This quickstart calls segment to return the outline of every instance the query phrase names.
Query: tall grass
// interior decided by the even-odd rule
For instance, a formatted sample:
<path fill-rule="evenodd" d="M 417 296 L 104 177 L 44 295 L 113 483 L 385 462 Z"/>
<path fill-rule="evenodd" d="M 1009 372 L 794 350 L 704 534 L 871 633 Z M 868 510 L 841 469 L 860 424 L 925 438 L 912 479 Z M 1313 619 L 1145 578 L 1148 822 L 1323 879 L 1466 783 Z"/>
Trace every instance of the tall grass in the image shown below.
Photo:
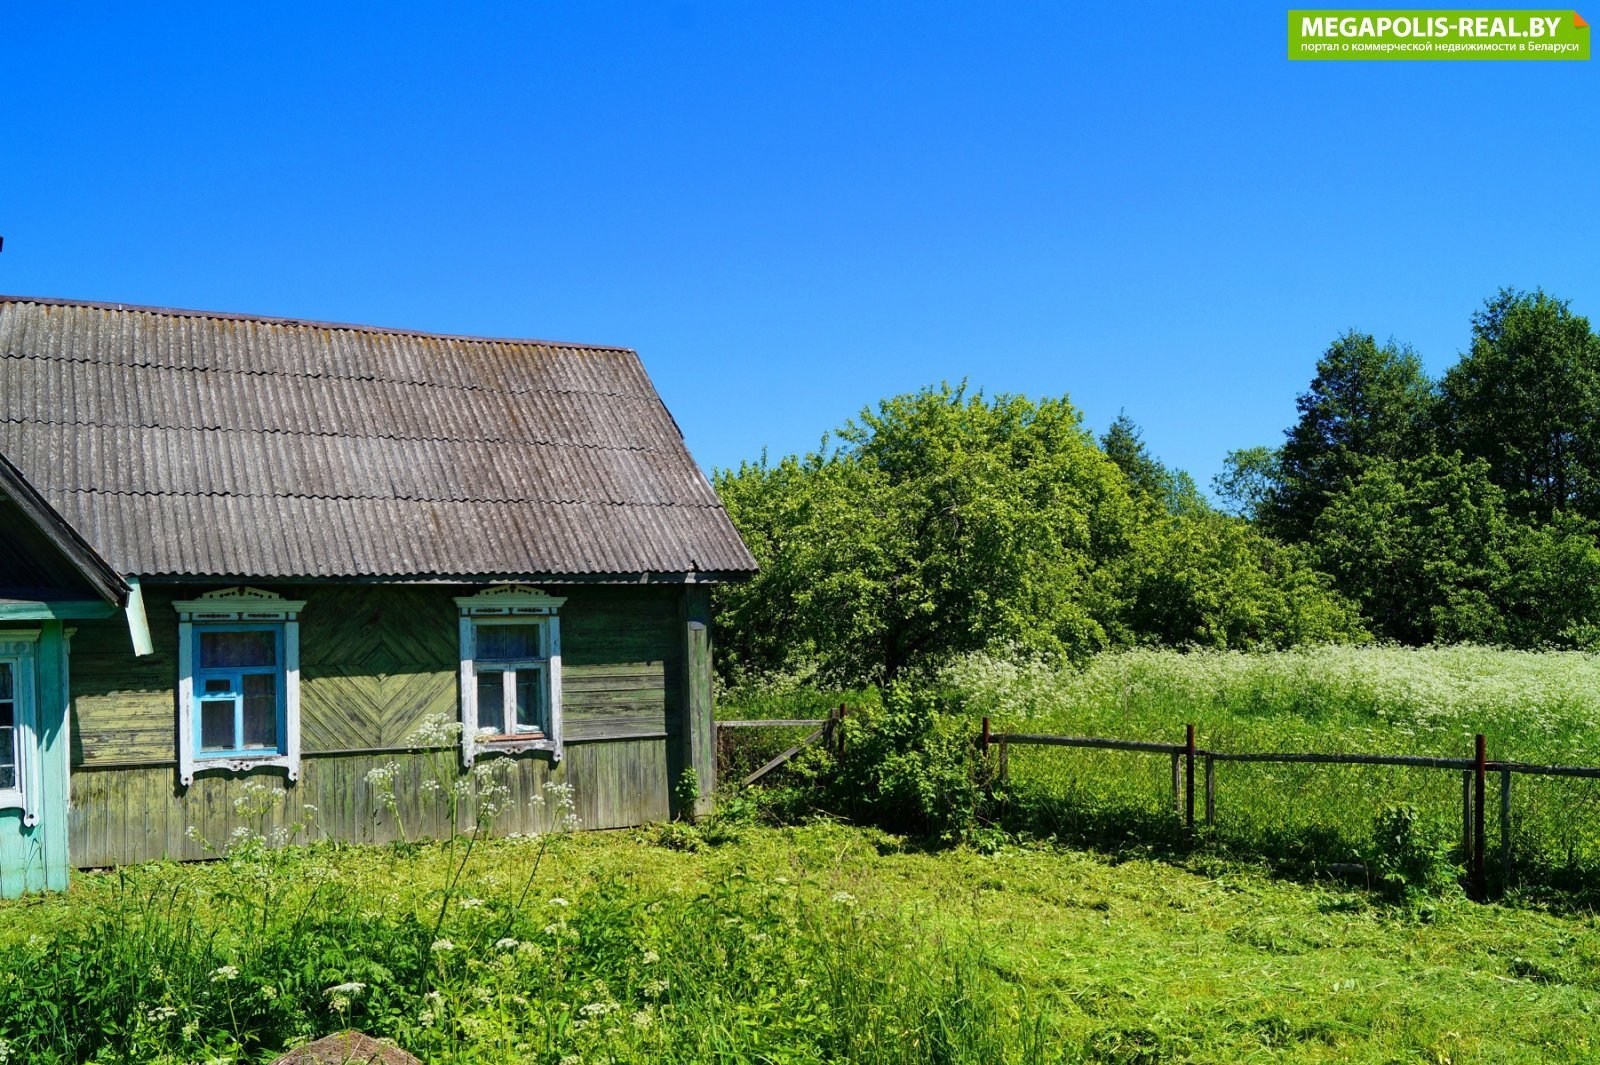
<path fill-rule="evenodd" d="M 941 678 L 969 715 L 988 715 L 996 729 L 1181 742 L 1185 723 L 1196 724 L 1200 746 L 1225 751 L 1367 752 L 1471 757 L 1473 734 L 1486 733 L 1492 759 L 1600 765 L 1600 656 L 1574 652 L 1518 652 L 1475 647 L 1326 647 L 1272 653 L 1135 651 L 1100 656 L 1082 669 L 975 656 L 952 665 Z M 1390 767 L 1217 764 L 1218 843 L 1300 865 L 1372 859 L 1374 828 L 1386 807 L 1414 806 L 1416 828 L 1435 849 L 1449 849 L 1461 836 L 1461 780 L 1449 772 Z M 1175 829 L 1169 765 L 1159 756 L 1019 748 L 1010 754 L 1014 802 L 1035 824 L 1067 834 L 1126 842 L 1170 836 Z M 1594 892 L 1600 885 L 1600 781 L 1520 777 L 1514 781 L 1511 829 L 1516 883 Z M 1493 846 L 1498 852 L 1498 802 L 1488 811 Z"/>
<path fill-rule="evenodd" d="M 998 1021 L 1017 1012 L 1017 1001 L 971 947 L 930 936 L 893 914 L 865 907 L 850 894 L 736 872 L 704 890 L 686 892 L 665 884 L 642 889 L 625 870 L 607 871 L 568 899 L 544 883 L 530 895 L 520 891 L 539 844 L 526 841 L 483 841 L 463 874 L 460 844 L 378 850 L 343 847 L 253 851 L 204 867 L 152 866 L 81 880 L 70 908 L 20 934 L 15 908 L 5 916 L 14 931 L 0 938 L 0 1060 L 29 1063 L 263 1061 L 299 1040 L 351 1025 L 394 1040 L 429 1062 L 884 1062 L 1018 1062 L 1035 1060 L 1044 1033 Z M 439 901 L 450 902 L 436 928 Z"/>

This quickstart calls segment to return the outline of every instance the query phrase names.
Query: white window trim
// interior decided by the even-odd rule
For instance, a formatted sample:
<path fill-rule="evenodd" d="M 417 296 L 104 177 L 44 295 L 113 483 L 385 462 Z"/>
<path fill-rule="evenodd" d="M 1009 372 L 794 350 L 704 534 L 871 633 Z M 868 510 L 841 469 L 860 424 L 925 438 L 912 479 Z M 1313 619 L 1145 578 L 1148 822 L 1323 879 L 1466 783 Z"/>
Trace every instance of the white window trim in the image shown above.
<path fill-rule="evenodd" d="M 37 729 L 36 646 L 40 637 L 40 630 L 11 630 L 0 634 L 0 660 L 12 664 L 15 725 L 13 734 L 16 763 L 16 787 L 0 791 L 0 808 L 21 810 L 23 826 L 31 828 L 39 824 L 38 782 L 34 778 L 34 764 L 38 746 Z"/>
<path fill-rule="evenodd" d="M 460 672 L 462 727 L 462 762 L 469 769 L 480 754 L 513 754 L 531 751 L 548 751 L 558 763 L 564 754 L 561 696 L 561 654 L 559 610 L 567 598 L 550 596 L 541 590 L 521 585 L 500 585 L 455 601 L 460 613 Z M 547 734 L 538 738 L 479 740 L 476 661 L 477 625 L 536 621 L 542 629 L 542 645 L 545 650 L 545 697 L 550 727 Z M 514 697 L 506 705 L 514 705 Z"/>
<path fill-rule="evenodd" d="M 192 784 L 196 773 L 216 771 L 237 772 L 264 767 L 285 768 L 289 782 L 299 780 L 301 753 L 298 616 L 306 602 L 288 600 L 277 594 L 250 587 L 234 587 L 206 593 L 198 599 L 173 602 L 179 618 L 178 751 L 179 780 L 185 787 Z M 196 756 L 193 718 L 194 670 L 193 636 L 196 623 L 282 623 L 283 635 L 285 730 L 283 751 L 257 756 L 202 758 Z"/>

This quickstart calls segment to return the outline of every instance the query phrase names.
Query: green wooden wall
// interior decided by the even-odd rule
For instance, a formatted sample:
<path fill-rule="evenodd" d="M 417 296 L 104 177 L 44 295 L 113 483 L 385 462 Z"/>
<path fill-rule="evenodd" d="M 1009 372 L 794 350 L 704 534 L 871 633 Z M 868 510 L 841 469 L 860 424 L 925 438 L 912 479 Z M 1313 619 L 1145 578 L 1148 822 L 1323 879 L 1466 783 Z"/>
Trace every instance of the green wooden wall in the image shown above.
<path fill-rule="evenodd" d="M 460 761 L 453 749 L 435 759 L 420 753 L 310 756 L 303 760 L 300 782 L 287 788 L 282 773 L 205 774 L 187 789 L 178 787 L 171 768 L 79 769 L 73 773 L 70 827 L 73 863 L 79 867 L 104 867 L 157 858 L 196 859 L 209 856 L 203 842 L 188 836 L 191 825 L 203 840 L 220 846 L 239 825 L 266 832 L 299 818 L 307 804 L 317 807 L 305 840 L 332 839 L 354 842 L 388 842 L 403 834 L 409 838 L 444 838 L 450 834 L 449 810 L 441 795 L 421 788 L 424 779 L 453 780 Z M 570 746 L 554 772 L 547 757 L 504 758 L 512 793 L 509 811 L 494 825 L 497 834 L 538 832 L 550 827 L 550 807 L 532 802 L 550 778 L 572 784 L 583 829 L 624 827 L 667 818 L 670 783 L 665 739 L 578 743 Z M 244 817 L 234 805 L 252 780 L 266 783 L 284 796 L 263 821 Z M 398 766 L 394 787 L 399 803 L 399 824 L 366 779 L 368 771 L 393 762 Z M 458 830 L 472 830 L 471 812 L 461 809 Z"/>
<path fill-rule="evenodd" d="M 430 712 L 459 716 L 456 597 L 478 589 L 456 586 L 260 585 L 307 604 L 301 615 L 302 779 L 289 792 L 289 806 L 317 805 L 326 835 L 347 840 L 391 839 L 369 802 L 364 779 L 367 770 L 394 760 L 402 766 L 396 792 L 421 804 L 420 774 L 433 775 L 429 759 L 402 752 L 411 733 Z M 188 789 L 178 788 L 174 768 L 177 617 L 170 604 L 210 589 L 209 585 L 160 586 L 146 582 L 144 594 L 155 654 L 134 659 L 123 620 L 81 623 L 72 645 L 72 855 L 75 866 L 90 867 L 160 857 L 199 858 L 204 851 L 183 836 L 189 825 L 218 842 L 234 828 L 232 802 L 246 777 L 205 773 Z M 561 611 L 566 756 L 556 775 L 574 785 L 585 827 L 617 827 L 668 816 L 672 781 L 689 757 L 685 701 L 710 681 L 690 685 L 686 672 L 686 590 L 681 586 L 552 586 L 569 600 Z M 515 784 L 531 795 L 551 770 L 547 754 L 517 757 Z M 416 831 L 434 837 L 447 828 L 419 805 Z M 538 828 L 536 812 L 525 812 L 500 824 L 508 832 Z M 282 785 L 282 773 L 258 772 L 250 776 Z"/>
<path fill-rule="evenodd" d="M 30 891 L 66 889 L 69 869 L 67 736 L 66 721 L 67 656 L 64 649 L 64 629 L 61 621 L 48 620 L 28 624 L 39 632 L 32 646 L 33 694 L 33 732 L 27 741 L 30 762 L 24 779 L 33 811 L 39 815 L 38 825 L 25 825 L 22 810 L 0 808 L 0 898 L 10 898 Z M 0 641 L 6 641 L 6 630 L 0 628 Z"/>

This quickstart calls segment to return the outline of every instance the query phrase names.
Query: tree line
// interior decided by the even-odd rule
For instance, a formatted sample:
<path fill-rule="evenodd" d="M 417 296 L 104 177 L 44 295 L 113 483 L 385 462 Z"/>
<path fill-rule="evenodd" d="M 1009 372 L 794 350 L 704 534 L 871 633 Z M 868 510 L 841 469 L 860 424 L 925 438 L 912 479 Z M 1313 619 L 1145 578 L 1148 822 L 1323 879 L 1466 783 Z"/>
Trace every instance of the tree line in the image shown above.
<path fill-rule="evenodd" d="M 1208 501 L 1190 476 L 1156 460 L 1125 413 L 1097 438 L 1067 397 L 1033 400 L 945 385 L 885 399 L 828 435 L 814 452 L 717 471 L 713 482 L 762 568 L 752 581 L 719 590 L 719 669 L 729 682 L 775 672 L 809 674 L 831 683 L 879 683 L 974 650 L 996 650 L 1082 658 L 1105 649 L 1143 644 L 1252 649 L 1376 637 L 1411 643 L 1471 641 L 1523 646 L 1593 647 L 1600 642 L 1600 339 L 1566 302 L 1542 293 L 1504 290 L 1472 317 L 1470 348 L 1440 380 L 1431 380 L 1410 348 L 1352 330 L 1325 351 L 1280 445 L 1232 451 Z"/>

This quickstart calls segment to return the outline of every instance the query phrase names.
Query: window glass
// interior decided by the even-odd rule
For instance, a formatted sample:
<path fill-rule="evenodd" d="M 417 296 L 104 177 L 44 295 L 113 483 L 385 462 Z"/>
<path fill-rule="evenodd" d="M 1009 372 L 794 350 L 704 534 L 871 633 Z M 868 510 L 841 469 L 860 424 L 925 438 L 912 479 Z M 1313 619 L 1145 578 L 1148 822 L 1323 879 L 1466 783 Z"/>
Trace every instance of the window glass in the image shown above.
<path fill-rule="evenodd" d="M 223 751 L 232 749 L 234 745 L 234 713 L 235 703 L 232 698 L 224 699 L 205 699 L 201 701 L 200 744 L 202 751 Z"/>
<path fill-rule="evenodd" d="M 478 694 L 478 727 L 492 729 L 497 735 L 507 732 L 504 709 L 504 674 L 499 671 L 479 671 L 477 678 Z"/>
<path fill-rule="evenodd" d="M 274 748 L 278 747 L 277 726 L 277 678 L 275 674 L 248 674 L 243 677 L 243 737 L 240 746 L 244 748 Z"/>
<path fill-rule="evenodd" d="M 0 663 L 0 790 L 11 790 L 18 786 L 16 766 L 16 740 L 15 736 L 16 716 L 15 703 L 13 697 L 12 667 L 10 663 Z"/>
<path fill-rule="evenodd" d="M 267 630 L 245 631 L 202 631 L 199 638 L 199 669 L 247 667 L 274 667 L 277 663 L 275 632 Z"/>
<path fill-rule="evenodd" d="M 540 691 L 542 687 L 542 670 L 535 668 L 519 670 L 516 675 L 515 686 L 517 705 L 517 724 L 521 730 L 543 730 L 543 724 L 540 702 Z"/>
<path fill-rule="evenodd" d="M 481 659 L 503 660 L 526 660 L 540 657 L 538 624 L 515 624 L 511 625 L 478 625 L 477 630 L 477 657 Z"/>

